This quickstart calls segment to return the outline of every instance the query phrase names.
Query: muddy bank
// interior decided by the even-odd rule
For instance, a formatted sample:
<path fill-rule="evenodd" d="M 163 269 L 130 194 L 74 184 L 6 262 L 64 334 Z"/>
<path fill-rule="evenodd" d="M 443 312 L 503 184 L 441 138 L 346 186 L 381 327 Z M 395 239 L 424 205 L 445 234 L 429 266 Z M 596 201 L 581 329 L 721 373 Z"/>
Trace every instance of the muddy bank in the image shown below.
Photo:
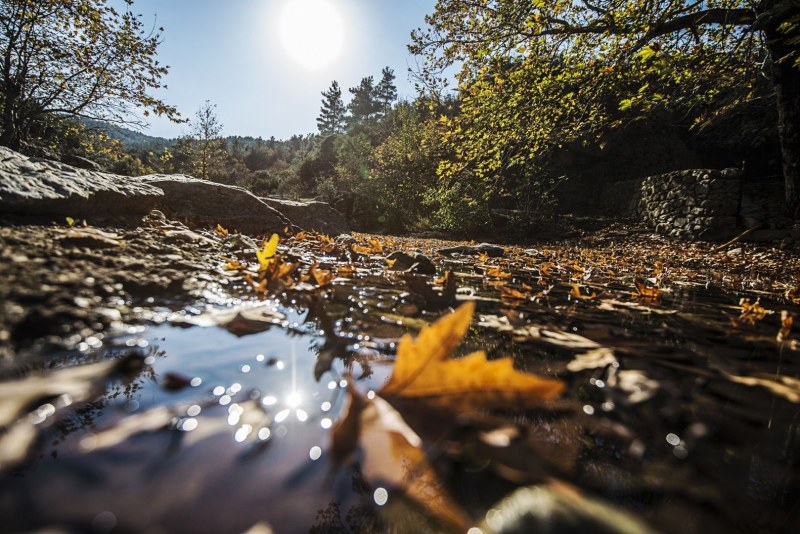
<path fill-rule="evenodd" d="M 239 235 L 223 236 L 208 230 L 190 230 L 180 222 L 167 220 L 160 212 L 156 211 L 127 225 L 84 226 L 80 221 L 74 225 L 49 223 L 44 224 L 7 220 L 0 226 L 0 315 L 0 351 L 2 366 L 5 370 L 53 348 L 75 348 L 88 340 L 92 343 L 144 318 L 149 310 L 167 307 L 183 308 L 192 302 L 214 301 L 215 295 L 223 293 L 229 282 L 220 269 L 223 256 L 238 254 L 244 247 L 252 251 L 256 245 L 254 239 Z M 15 361 L 14 354 L 25 357 Z"/>

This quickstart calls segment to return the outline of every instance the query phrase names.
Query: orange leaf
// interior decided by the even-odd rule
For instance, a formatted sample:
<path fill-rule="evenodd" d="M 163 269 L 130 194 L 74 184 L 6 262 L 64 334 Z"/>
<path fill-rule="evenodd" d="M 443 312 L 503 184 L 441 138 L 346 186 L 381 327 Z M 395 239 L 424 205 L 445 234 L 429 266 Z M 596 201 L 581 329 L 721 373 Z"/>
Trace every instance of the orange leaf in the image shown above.
<path fill-rule="evenodd" d="M 379 394 L 385 397 L 410 398 L 424 400 L 431 405 L 449 407 L 460 411 L 496 408 L 522 408 L 534 405 L 540 400 L 552 398 L 560 393 L 564 386 L 561 382 L 518 371 L 513 368 L 513 361 L 509 358 L 488 361 L 482 350 L 459 359 L 452 359 L 452 354 L 460 343 L 470 325 L 474 310 L 474 303 L 470 302 L 459 307 L 455 312 L 440 319 L 429 327 L 423 328 L 416 340 L 406 334 L 399 342 L 394 370 L 390 379 Z"/>
<path fill-rule="evenodd" d="M 487 270 L 485 274 L 490 277 L 501 279 L 507 279 L 511 277 L 511 273 L 508 272 L 499 267 L 495 267 Z"/>
<path fill-rule="evenodd" d="M 786 310 L 781 310 L 781 327 L 778 333 L 776 338 L 779 343 L 787 339 L 790 335 L 791 330 L 793 323 L 794 315 Z"/>
<path fill-rule="evenodd" d="M 654 299 L 652 300 L 660 299 L 662 292 L 659 288 L 649 288 L 642 282 L 637 279 L 633 279 L 637 289 L 637 296 L 648 299 Z"/>
<path fill-rule="evenodd" d="M 215 233 L 220 236 L 224 237 L 229 235 L 229 234 L 228 230 L 223 227 L 219 224 L 217 224 L 215 229 Z"/>
<path fill-rule="evenodd" d="M 501 294 L 501 299 L 508 300 L 526 300 L 527 296 L 521 292 L 515 289 L 504 286 L 499 286 Z"/>
<path fill-rule="evenodd" d="M 579 284 L 574 284 L 570 284 L 572 288 L 570 295 L 575 298 L 581 300 L 592 300 L 596 299 L 600 294 L 593 292 L 589 295 L 585 295 L 581 294 Z"/>

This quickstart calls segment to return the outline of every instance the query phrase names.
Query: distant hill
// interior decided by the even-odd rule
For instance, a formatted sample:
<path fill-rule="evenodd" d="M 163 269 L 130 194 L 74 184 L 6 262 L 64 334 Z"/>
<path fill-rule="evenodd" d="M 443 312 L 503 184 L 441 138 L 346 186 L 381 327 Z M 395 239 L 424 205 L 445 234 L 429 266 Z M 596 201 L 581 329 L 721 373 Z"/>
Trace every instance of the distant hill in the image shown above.
<path fill-rule="evenodd" d="M 88 119 L 84 119 L 83 122 L 89 128 L 103 131 L 111 137 L 120 141 L 126 151 L 151 150 L 172 147 L 175 143 L 177 139 L 169 139 L 161 137 L 152 136 L 126 128 L 114 125 L 101 121 Z"/>

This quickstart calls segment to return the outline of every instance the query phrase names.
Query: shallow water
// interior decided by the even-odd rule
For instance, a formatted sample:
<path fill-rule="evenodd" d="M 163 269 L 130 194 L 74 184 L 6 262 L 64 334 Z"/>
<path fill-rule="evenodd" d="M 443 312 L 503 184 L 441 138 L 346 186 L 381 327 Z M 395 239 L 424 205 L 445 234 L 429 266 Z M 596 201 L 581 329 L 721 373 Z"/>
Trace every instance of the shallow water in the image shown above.
<path fill-rule="evenodd" d="M 442 313 L 380 271 L 334 282 L 314 320 L 306 323 L 307 294 L 286 294 L 270 305 L 285 315 L 267 329 L 239 337 L 220 327 L 177 327 L 165 322 L 111 341 L 91 358 L 108 358 L 131 352 L 141 353 L 149 367 L 126 383 L 109 383 L 107 396 L 89 405 L 63 409 L 43 432 L 35 458 L 0 477 L 0 519 L 6 531 L 26 531 L 51 526 L 77 531 L 242 532 L 261 522 L 278 532 L 415 531 L 397 518 L 374 515 L 383 497 L 378 488 L 369 488 L 353 469 L 336 467 L 330 455 L 330 431 L 345 404 L 345 375 L 351 375 L 360 392 L 376 391 L 389 375 L 396 340 Z M 558 282 L 541 297 L 513 307 L 520 325 L 580 336 L 613 353 L 613 359 L 576 370 L 574 363 L 587 347 L 529 337 L 523 340 L 500 311 L 511 307 L 497 298 L 497 288 L 456 261 L 461 298 L 478 299 L 476 318 L 462 346 L 463 352 L 483 348 L 492 357 L 512 355 L 519 369 L 563 380 L 568 387 L 558 404 L 538 412 L 505 414 L 540 440 L 543 470 L 602 502 L 622 507 L 662 532 L 794 532 L 800 523 L 800 409 L 783 392 L 736 381 L 730 377 L 759 377 L 766 381 L 800 377 L 800 355 L 795 344 L 776 342 L 779 312 L 750 323 L 740 321 L 739 299 L 748 293 L 704 285 L 676 285 L 658 301 L 637 301 L 613 280 L 595 277 L 588 286 L 605 294 L 594 300 L 577 301 L 568 295 L 571 286 Z M 482 467 L 447 464 L 445 481 L 457 499 L 478 519 L 511 487 Z M 508 285 L 546 289 L 537 274 L 519 269 Z M 800 311 L 788 303 L 761 300 L 766 310 Z M 337 343 L 319 333 L 325 327 L 337 330 Z M 136 422 L 111 440 L 108 432 L 127 428 L 125 420 Z M 152 425 L 133 416 L 155 413 Z"/>

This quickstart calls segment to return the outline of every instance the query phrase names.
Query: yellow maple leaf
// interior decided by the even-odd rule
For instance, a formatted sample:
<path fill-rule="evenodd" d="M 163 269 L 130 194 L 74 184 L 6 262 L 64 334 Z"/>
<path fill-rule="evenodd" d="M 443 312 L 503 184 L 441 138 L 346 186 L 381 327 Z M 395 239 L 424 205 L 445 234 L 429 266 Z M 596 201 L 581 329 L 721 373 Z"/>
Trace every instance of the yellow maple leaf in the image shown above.
<path fill-rule="evenodd" d="M 262 243 L 262 249 L 256 249 L 256 254 L 259 264 L 259 272 L 266 271 L 274 260 L 279 240 L 278 234 L 272 234 L 269 240 Z"/>
<path fill-rule="evenodd" d="M 564 385 L 556 380 L 547 379 L 515 370 L 511 357 L 489 361 L 483 351 L 478 351 L 458 359 L 452 359 L 452 355 L 468 330 L 474 311 L 474 303 L 468 302 L 459 307 L 455 312 L 440 319 L 429 327 L 423 329 L 415 340 L 407 334 L 399 342 L 394 369 L 391 377 L 379 394 L 386 398 L 397 397 L 422 400 L 431 405 L 456 408 L 460 410 L 498 408 L 521 408 L 534 405 L 537 401 L 554 397 L 562 391 Z"/>
<path fill-rule="evenodd" d="M 229 235 L 229 231 L 223 227 L 219 224 L 217 224 L 215 229 L 215 233 L 221 237 L 225 237 Z"/>

